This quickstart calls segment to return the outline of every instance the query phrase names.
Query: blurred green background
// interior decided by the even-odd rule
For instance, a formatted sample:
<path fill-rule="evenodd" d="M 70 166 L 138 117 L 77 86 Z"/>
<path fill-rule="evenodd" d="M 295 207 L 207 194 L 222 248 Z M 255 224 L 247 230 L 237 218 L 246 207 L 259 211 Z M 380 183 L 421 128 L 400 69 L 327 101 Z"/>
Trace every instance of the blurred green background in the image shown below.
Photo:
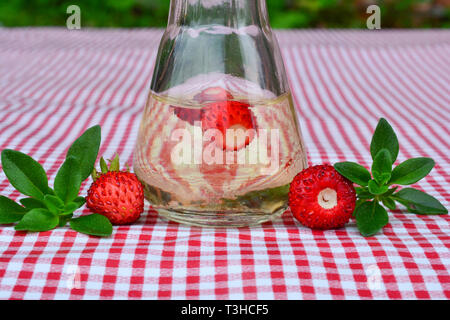
<path fill-rule="evenodd" d="M 359 0 L 267 0 L 272 28 L 365 28 L 367 19 L 366 8 L 371 4 L 378 4 L 381 8 L 381 28 L 448 28 L 450 24 L 450 0 Z M 162 27 L 166 25 L 170 0 L 74 0 L 70 1 L 58 0 L 0 0 L 0 25 L 7 26 L 64 26 L 67 18 L 66 9 L 70 4 L 77 4 L 81 9 L 82 27 Z"/>

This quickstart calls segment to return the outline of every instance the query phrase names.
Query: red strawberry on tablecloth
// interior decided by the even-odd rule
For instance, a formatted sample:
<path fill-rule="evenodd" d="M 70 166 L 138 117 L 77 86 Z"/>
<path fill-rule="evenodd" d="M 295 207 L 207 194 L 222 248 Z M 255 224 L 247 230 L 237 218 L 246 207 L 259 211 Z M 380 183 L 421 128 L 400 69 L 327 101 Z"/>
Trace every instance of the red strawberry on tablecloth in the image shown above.
<path fill-rule="evenodd" d="M 135 174 L 127 171 L 119 171 L 119 160 L 117 155 L 108 168 L 102 157 L 100 161 L 102 171 L 99 173 L 94 169 L 92 176 L 94 181 L 88 191 L 86 202 L 87 207 L 93 212 L 101 214 L 107 217 L 112 223 L 117 225 L 133 223 L 138 219 L 143 211 L 144 201 L 143 187 L 141 183 L 137 178 Z"/>
<path fill-rule="evenodd" d="M 330 165 L 317 165 L 303 170 L 294 178 L 290 186 L 289 197 L 289 205 L 294 216 L 298 220 L 304 225 L 311 228 L 322 229 L 329 229 L 343 227 L 349 220 L 355 208 L 356 194 L 353 183 L 341 175 Z"/>

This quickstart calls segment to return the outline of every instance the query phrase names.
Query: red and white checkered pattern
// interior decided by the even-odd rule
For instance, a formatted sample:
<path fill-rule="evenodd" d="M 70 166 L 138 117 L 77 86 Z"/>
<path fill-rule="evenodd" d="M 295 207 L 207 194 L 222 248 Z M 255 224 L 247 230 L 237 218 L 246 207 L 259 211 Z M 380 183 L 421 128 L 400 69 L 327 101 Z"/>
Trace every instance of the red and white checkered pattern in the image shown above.
<path fill-rule="evenodd" d="M 278 220 L 258 227 L 220 230 L 184 226 L 161 219 L 147 206 L 144 216 L 135 225 L 115 227 L 112 238 L 101 239 L 80 234 L 65 228 L 39 233 L 16 232 L 11 226 L 0 226 L 0 298 L 27 299 L 135 298 L 164 299 L 410 299 L 450 299 L 450 220 L 448 216 L 417 216 L 398 211 L 390 212 L 390 223 L 377 237 L 365 238 L 360 236 L 353 221 L 343 230 L 313 231 L 302 226 L 287 212 Z M 378 118 L 383 116 L 394 126 L 400 141 L 399 161 L 418 156 L 433 157 L 437 166 L 417 187 L 435 196 L 448 208 L 450 200 L 449 128 L 450 114 L 450 31 L 281 31 L 278 35 L 306 143 L 310 164 L 348 160 L 370 165 L 369 142 Z M 0 29 L 0 148 L 18 149 L 33 156 L 45 167 L 52 181 L 69 145 L 89 126 L 101 124 L 103 139 L 100 153 L 107 156 L 117 151 L 123 160 L 131 161 L 141 113 L 145 102 L 161 30 L 87 30 L 45 29 Z M 20 196 L 0 174 L 0 194 L 14 198 Z M 84 184 L 82 195 L 87 191 L 88 184 Z"/>

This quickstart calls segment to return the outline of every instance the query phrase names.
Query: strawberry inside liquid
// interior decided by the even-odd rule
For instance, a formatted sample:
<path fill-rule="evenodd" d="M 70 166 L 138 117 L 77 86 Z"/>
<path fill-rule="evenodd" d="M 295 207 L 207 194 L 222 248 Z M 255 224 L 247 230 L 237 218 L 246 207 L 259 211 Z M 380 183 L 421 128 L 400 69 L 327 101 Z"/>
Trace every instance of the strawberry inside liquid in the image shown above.
<path fill-rule="evenodd" d="M 202 113 L 202 130 L 215 129 L 220 131 L 222 138 L 217 140 L 218 146 L 224 150 L 233 151 L 239 150 L 247 146 L 254 139 L 256 126 L 253 117 L 249 104 L 236 101 L 227 101 L 223 102 L 217 102 L 208 104 L 204 109 Z M 229 133 L 227 136 L 227 130 Z"/>
<path fill-rule="evenodd" d="M 224 150 L 233 151 L 239 150 L 247 146 L 253 139 L 255 135 L 256 125 L 254 117 L 251 110 L 251 105 L 243 102 L 233 101 L 234 97 L 227 91 L 220 87 L 213 87 L 204 90 L 193 98 L 200 103 L 206 103 L 204 107 L 200 109 L 177 107 L 179 106 L 172 106 L 174 113 L 179 119 L 187 122 L 193 126 L 197 122 L 201 122 L 203 132 L 212 129 L 216 129 L 221 133 L 221 137 L 216 137 L 215 141 L 218 147 Z M 227 140 L 227 130 L 231 131 Z"/>

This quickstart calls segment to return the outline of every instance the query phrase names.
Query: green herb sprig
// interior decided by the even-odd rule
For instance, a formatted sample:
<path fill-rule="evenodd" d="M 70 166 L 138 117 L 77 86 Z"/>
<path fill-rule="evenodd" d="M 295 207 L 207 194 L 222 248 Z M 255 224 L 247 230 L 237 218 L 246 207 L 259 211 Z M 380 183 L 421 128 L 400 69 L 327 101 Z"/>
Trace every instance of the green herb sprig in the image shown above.
<path fill-rule="evenodd" d="M 385 119 L 381 118 L 378 123 L 370 144 L 370 151 L 373 161 L 370 173 L 364 166 L 351 162 L 339 162 L 334 165 L 335 169 L 342 175 L 357 185 L 356 189 L 357 197 L 356 205 L 353 215 L 355 216 L 358 229 L 363 236 L 372 236 L 388 224 L 389 218 L 385 207 L 392 210 L 396 209 L 396 202 L 406 206 L 407 212 L 424 215 L 435 215 L 448 214 L 448 210 L 435 198 L 422 191 L 412 188 L 405 188 L 398 191 L 398 185 L 412 185 L 427 176 L 436 163 L 430 158 L 421 157 L 409 159 L 392 168 L 399 152 L 399 145 L 397 137 L 393 129 Z"/>
<path fill-rule="evenodd" d="M 101 140 L 101 127 L 97 125 L 86 130 L 72 145 L 67 152 L 65 160 L 59 169 L 54 180 L 53 189 L 49 187 L 47 175 L 42 166 L 30 156 L 15 150 L 6 149 L 1 152 L 1 161 L 4 173 L 15 189 L 27 197 L 19 200 L 20 204 L 4 196 L 0 196 L 0 224 L 18 223 L 14 226 L 16 230 L 36 232 L 45 231 L 64 226 L 69 222 L 71 228 L 79 232 L 96 236 L 109 236 L 112 232 L 112 225 L 107 218 L 99 214 L 94 214 L 73 218 L 74 211 L 83 206 L 86 198 L 79 196 L 81 184 L 92 173 L 99 149 Z"/>

